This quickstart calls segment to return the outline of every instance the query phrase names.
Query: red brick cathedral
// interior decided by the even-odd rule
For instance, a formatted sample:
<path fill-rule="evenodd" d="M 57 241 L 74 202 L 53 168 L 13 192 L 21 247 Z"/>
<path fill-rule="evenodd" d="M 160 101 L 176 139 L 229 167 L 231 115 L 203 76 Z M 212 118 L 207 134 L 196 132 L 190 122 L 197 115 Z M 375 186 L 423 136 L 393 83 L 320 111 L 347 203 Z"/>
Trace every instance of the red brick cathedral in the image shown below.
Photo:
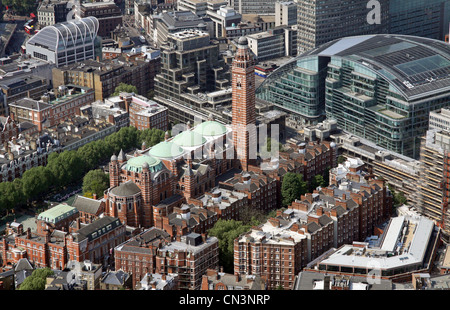
<path fill-rule="evenodd" d="M 112 156 L 110 166 L 110 187 L 105 194 L 106 205 L 105 212 L 108 216 L 117 217 L 128 226 L 150 228 L 160 221 L 160 216 L 170 214 L 175 206 L 181 203 L 182 199 L 175 199 L 175 195 L 188 200 L 199 196 L 212 189 L 215 185 L 215 178 L 234 168 L 250 171 L 249 166 L 256 164 L 256 143 L 257 139 L 255 109 L 255 75 L 254 68 L 255 62 L 245 37 L 241 37 L 238 42 L 236 54 L 232 64 L 232 125 L 222 125 L 211 118 L 191 129 L 188 123 L 187 130 L 171 138 L 166 135 L 166 140 L 148 149 L 136 151 L 134 155 L 126 155 L 121 152 L 118 156 Z M 199 151 L 204 153 L 201 158 L 195 156 Z M 166 210 L 162 210 L 161 205 L 167 206 Z M 233 141 L 232 146 L 225 141 Z"/>

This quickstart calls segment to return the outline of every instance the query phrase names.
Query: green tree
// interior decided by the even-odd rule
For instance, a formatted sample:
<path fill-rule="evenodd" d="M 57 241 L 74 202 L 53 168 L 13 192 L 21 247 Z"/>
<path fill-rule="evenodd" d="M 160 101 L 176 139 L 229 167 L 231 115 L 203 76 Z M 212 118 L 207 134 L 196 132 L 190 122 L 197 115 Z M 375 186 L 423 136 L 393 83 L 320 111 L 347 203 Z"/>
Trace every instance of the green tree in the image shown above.
<path fill-rule="evenodd" d="M 251 227 L 251 225 L 245 225 L 240 221 L 219 219 L 212 228 L 208 231 L 208 235 L 217 237 L 219 241 L 219 264 L 224 267 L 224 272 L 233 273 L 234 240 L 242 234 L 248 231 Z"/>
<path fill-rule="evenodd" d="M 137 94 L 138 92 L 137 87 L 133 85 L 131 85 L 124 83 L 120 83 L 115 89 L 113 96 L 116 96 L 120 94 L 120 92 L 135 93 Z"/>
<path fill-rule="evenodd" d="M 303 181 L 303 175 L 295 173 L 289 172 L 283 177 L 281 189 L 282 205 L 285 207 L 289 205 L 296 199 L 298 199 L 307 192 L 308 186 L 307 182 Z"/>
<path fill-rule="evenodd" d="M 36 4 L 37 2 L 33 0 L 3 0 L 1 1 L 3 6 L 7 6 L 11 9 L 12 9 L 19 15 L 28 15 L 31 13 L 36 11 L 37 6 Z"/>
<path fill-rule="evenodd" d="M 388 188 L 390 191 L 393 197 L 393 205 L 394 207 L 398 207 L 403 205 L 407 203 L 407 199 L 402 192 L 398 192 L 394 189 L 392 185 L 388 183 Z"/>
<path fill-rule="evenodd" d="M 326 183 L 324 177 L 321 175 L 317 175 L 313 177 L 309 183 L 309 192 L 313 192 L 316 188 L 320 186 L 320 187 L 324 187 Z"/>
<path fill-rule="evenodd" d="M 45 167 L 41 166 L 37 166 L 25 171 L 21 179 L 22 181 L 22 191 L 24 195 L 27 200 L 34 200 L 40 195 L 49 189 L 51 183 L 52 177 L 52 173 Z"/>
<path fill-rule="evenodd" d="M 339 156 L 337 162 L 338 160 L 338 164 L 342 164 L 346 161 L 346 157 L 342 155 Z"/>
<path fill-rule="evenodd" d="M 281 152 L 285 150 L 284 149 L 281 143 L 278 141 L 269 137 L 266 140 L 266 142 L 260 150 L 260 156 L 264 159 L 270 158 L 271 157 L 272 147 L 277 148 L 279 149 L 277 150 Z"/>
<path fill-rule="evenodd" d="M 154 97 L 154 90 L 149 90 L 146 95 L 147 98 L 149 99 L 153 99 Z"/>
<path fill-rule="evenodd" d="M 84 177 L 83 180 L 82 190 L 85 195 L 89 193 L 91 194 L 95 193 L 99 197 L 103 196 L 104 191 L 109 187 L 109 175 L 105 173 L 100 169 L 99 169 L 89 171 Z"/>
<path fill-rule="evenodd" d="M 59 153 L 54 152 L 49 155 L 47 167 L 53 176 L 54 184 L 59 187 L 63 187 L 81 179 L 83 175 L 86 171 L 86 167 L 83 161 L 77 151 L 71 150 L 73 151 L 66 151 Z"/>
<path fill-rule="evenodd" d="M 164 141 L 165 136 L 165 132 L 159 129 L 153 128 L 151 129 L 146 129 L 138 131 L 137 138 L 137 142 L 139 144 L 135 147 L 139 147 L 141 146 L 143 142 L 145 142 L 147 147 L 151 147 L 162 141 Z"/>
<path fill-rule="evenodd" d="M 40 269 L 35 269 L 30 276 L 25 279 L 22 283 L 19 288 L 19 290 L 45 290 L 46 278 L 54 274 L 54 272 L 49 268 L 38 268 Z"/>

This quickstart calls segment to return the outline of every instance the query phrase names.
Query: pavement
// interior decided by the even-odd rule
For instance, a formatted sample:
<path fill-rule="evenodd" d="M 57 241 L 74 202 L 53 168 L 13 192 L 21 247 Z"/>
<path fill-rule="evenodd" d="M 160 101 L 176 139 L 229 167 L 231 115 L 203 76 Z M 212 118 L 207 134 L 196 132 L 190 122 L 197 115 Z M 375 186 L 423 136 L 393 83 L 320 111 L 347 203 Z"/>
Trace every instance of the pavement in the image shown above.
<path fill-rule="evenodd" d="M 35 217 L 30 215 L 22 215 L 15 219 L 16 222 L 24 224 L 23 225 L 24 231 L 28 229 L 29 226 L 31 230 L 32 231 L 36 231 L 37 227 L 36 223 L 35 222 Z M 0 226 L 0 232 L 1 232 L 6 228 L 6 224 Z"/>

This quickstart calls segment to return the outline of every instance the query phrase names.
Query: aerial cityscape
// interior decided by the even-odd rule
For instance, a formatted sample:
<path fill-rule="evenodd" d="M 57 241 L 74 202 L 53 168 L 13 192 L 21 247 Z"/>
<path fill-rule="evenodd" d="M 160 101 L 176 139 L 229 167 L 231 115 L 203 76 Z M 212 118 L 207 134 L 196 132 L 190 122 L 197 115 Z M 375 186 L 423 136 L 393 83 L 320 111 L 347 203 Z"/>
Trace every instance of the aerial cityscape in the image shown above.
<path fill-rule="evenodd" d="M 450 290 L 450 0 L 0 0 L 0 291 L 178 291 L 177 305 L 267 305 L 274 291 L 401 291 Z M 201 292 L 221 290 L 248 295 L 227 295 L 220 300 Z"/>

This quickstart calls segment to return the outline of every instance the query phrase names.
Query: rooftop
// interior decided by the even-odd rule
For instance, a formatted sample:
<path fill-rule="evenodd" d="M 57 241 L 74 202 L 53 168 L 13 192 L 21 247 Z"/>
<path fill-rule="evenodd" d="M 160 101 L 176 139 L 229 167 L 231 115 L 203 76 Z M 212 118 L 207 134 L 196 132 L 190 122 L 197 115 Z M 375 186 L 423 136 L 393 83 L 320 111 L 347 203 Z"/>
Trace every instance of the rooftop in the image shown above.
<path fill-rule="evenodd" d="M 38 215 L 38 219 L 43 220 L 47 222 L 56 223 L 78 212 L 78 210 L 74 207 L 70 206 L 66 204 L 60 204 L 56 206 L 43 212 Z"/>
<path fill-rule="evenodd" d="M 333 253 L 318 263 L 320 264 L 329 265 L 352 266 L 356 268 L 365 268 L 370 264 L 376 263 L 381 270 L 399 268 L 406 265 L 422 265 L 434 228 L 434 222 L 424 217 L 416 218 L 406 218 L 402 216 L 391 220 L 388 227 L 383 236 L 381 242 L 381 246 L 375 246 L 371 247 L 368 243 L 357 246 L 351 245 L 344 245 Z"/>
<path fill-rule="evenodd" d="M 325 44 L 296 58 L 313 55 L 324 56 L 331 56 L 346 59 L 357 62 L 379 75 L 384 76 L 398 92 L 408 99 L 412 100 L 436 93 L 450 91 L 450 46 L 442 41 L 412 36 L 379 34 L 381 35 L 367 35 L 341 38 Z"/>

